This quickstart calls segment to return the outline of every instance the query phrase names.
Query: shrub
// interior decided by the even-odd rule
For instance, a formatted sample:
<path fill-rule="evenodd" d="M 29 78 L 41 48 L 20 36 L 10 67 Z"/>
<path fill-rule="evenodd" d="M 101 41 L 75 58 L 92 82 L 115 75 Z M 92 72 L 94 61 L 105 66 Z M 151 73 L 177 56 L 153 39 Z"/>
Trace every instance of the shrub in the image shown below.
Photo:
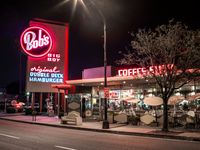
<path fill-rule="evenodd" d="M 9 107 L 6 109 L 7 113 L 15 113 L 16 111 L 14 107 Z"/>

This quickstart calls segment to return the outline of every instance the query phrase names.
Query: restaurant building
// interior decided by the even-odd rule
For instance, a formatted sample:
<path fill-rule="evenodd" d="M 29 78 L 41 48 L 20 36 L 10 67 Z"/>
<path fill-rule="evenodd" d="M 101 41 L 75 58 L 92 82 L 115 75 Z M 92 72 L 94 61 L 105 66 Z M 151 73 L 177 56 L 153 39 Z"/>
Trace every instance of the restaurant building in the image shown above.
<path fill-rule="evenodd" d="M 68 24 L 38 19 L 34 19 L 30 21 L 29 26 L 21 35 L 20 41 L 23 52 L 28 56 L 27 62 L 26 81 L 27 103 L 29 106 L 29 103 L 34 110 L 34 103 L 39 103 L 40 112 L 46 112 L 50 115 L 58 115 L 62 112 L 67 113 L 71 111 L 77 111 L 85 118 L 102 119 L 104 106 L 104 97 L 108 97 L 108 110 L 115 111 L 122 111 L 125 109 L 129 109 L 132 105 L 129 98 L 138 99 L 137 106 L 138 109 L 144 109 L 149 106 L 144 105 L 142 100 L 147 96 L 160 95 L 155 81 L 151 78 L 148 78 L 148 72 L 154 70 L 155 65 L 147 68 L 131 67 L 117 67 L 107 66 L 107 81 L 108 87 L 104 89 L 104 67 L 85 69 L 82 72 L 82 79 L 76 80 L 68 80 L 68 51 L 69 29 Z M 200 87 L 198 83 L 192 82 L 178 90 L 177 90 L 175 94 L 180 95 L 192 95 L 199 91 Z M 158 68 L 162 68 L 162 66 L 157 66 Z"/>
<path fill-rule="evenodd" d="M 78 111 L 85 117 L 96 119 L 102 119 L 104 106 L 103 107 L 104 102 L 103 101 L 106 96 L 108 100 L 108 111 L 114 112 L 118 112 L 127 110 L 134 106 L 137 110 L 148 110 L 150 106 L 145 105 L 143 101 L 145 97 L 154 96 L 159 96 L 158 87 L 154 79 L 147 77 L 147 69 L 151 70 L 153 66 L 146 68 L 129 67 L 127 68 L 107 66 L 107 81 L 108 87 L 105 91 L 104 84 L 104 67 L 99 67 L 95 68 L 85 69 L 82 72 L 82 79 L 78 80 L 67 80 L 65 85 L 73 85 L 77 87 L 76 92 L 72 94 L 70 92 L 67 99 L 68 107 L 68 112 L 73 110 Z M 173 94 L 185 97 L 191 96 L 200 91 L 200 87 L 198 82 L 191 82 L 178 90 Z"/>

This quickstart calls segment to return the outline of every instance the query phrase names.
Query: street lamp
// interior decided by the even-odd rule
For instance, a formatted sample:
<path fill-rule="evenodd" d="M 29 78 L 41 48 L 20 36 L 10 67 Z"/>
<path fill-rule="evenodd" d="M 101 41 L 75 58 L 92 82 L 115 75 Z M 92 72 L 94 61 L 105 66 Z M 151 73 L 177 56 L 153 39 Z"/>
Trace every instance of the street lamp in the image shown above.
<path fill-rule="evenodd" d="M 101 11 L 99 10 L 101 9 L 98 9 L 92 0 L 89 0 L 89 1 L 96 9 L 102 19 L 103 23 L 103 32 L 104 42 L 103 46 L 104 52 L 104 90 L 107 90 L 107 52 L 106 37 L 106 21 L 105 17 Z M 107 119 L 107 97 L 104 91 L 104 117 L 102 127 L 104 129 L 109 129 L 109 123 Z"/>
<path fill-rule="evenodd" d="M 104 52 L 104 90 L 108 89 L 107 88 L 107 55 L 106 51 L 107 53 L 106 48 L 106 21 L 105 17 L 98 7 L 97 8 L 95 4 L 92 0 L 88 0 L 93 6 L 96 9 L 100 16 L 102 20 L 103 24 L 103 32 L 104 42 L 103 46 Z M 104 91 L 104 117 L 102 127 L 104 129 L 108 129 L 109 127 L 109 123 L 107 119 L 107 98 Z M 79 0 L 81 4 L 83 4 L 85 7 L 83 0 Z M 67 0 L 68 3 L 69 0 Z M 77 0 L 75 2 L 76 4 Z"/>
<path fill-rule="evenodd" d="M 106 23 L 104 19 L 104 88 L 107 88 L 107 56 L 106 47 L 107 49 L 106 44 Z M 105 115 L 104 113 L 105 117 L 104 115 L 103 125 L 103 129 L 108 129 L 109 127 L 109 123 L 107 119 L 107 99 L 105 95 L 104 96 L 104 105 L 105 113 L 104 111 Z"/>
<path fill-rule="evenodd" d="M 104 50 L 104 91 L 107 87 L 107 54 L 106 39 L 106 22 L 105 18 L 102 13 L 100 13 L 103 19 L 104 27 L 104 46 L 103 44 Z M 104 129 L 108 129 L 109 127 L 109 123 L 107 119 L 107 98 L 105 94 L 104 95 L 104 117 L 103 124 L 102 128 Z"/>

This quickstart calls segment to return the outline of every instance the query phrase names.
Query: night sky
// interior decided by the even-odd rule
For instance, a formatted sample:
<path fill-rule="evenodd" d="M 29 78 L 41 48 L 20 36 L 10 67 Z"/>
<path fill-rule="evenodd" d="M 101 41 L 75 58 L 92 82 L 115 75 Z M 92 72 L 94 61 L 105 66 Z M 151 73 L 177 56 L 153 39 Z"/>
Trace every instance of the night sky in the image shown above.
<path fill-rule="evenodd" d="M 103 66 L 103 24 L 101 18 L 94 7 L 90 4 L 88 0 L 85 0 L 89 11 L 85 11 L 82 5 L 78 4 L 74 10 L 72 0 L 66 3 L 62 3 L 66 0 L 7 0 L 1 2 L 0 14 L 1 18 L 0 33 L 0 66 L 1 70 L 0 77 L 0 87 L 5 86 L 14 81 L 18 81 L 20 76 L 24 79 L 26 56 L 20 52 L 18 43 L 20 35 L 25 28 L 28 27 L 28 22 L 33 18 L 39 18 L 63 22 L 69 23 L 70 27 L 69 54 L 69 79 L 76 79 L 81 78 L 81 73 L 84 68 L 87 68 Z M 108 65 L 116 65 L 115 60 L 119 58 L 118 51 L 124 51 L 127 46 L 128 48 L 131 40 L 130 32 L 137 32 L 138 29 L 149 28 L 154 28 L 159 25 L 168 23 L 169 20 L 173 18 L 177 21 L 181 21 L 193 29 L 200 29 L 200 17 L 198 1 L 196 0 L 162 0 L 158 1 L 152 0 L 93 0 L 98 8 L 102 11 L 106 19 L 107 29 L 107 53 Z M 21 57 L 21 61 L 22 75 L 20 75 L 20 55 Z"/>

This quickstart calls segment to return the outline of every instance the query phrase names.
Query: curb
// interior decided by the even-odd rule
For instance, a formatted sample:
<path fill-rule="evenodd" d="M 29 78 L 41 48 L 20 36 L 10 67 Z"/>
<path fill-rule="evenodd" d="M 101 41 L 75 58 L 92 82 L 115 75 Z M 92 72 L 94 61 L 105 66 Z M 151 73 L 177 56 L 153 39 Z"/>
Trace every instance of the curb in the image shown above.
<path fill-rule="evenodd" d="M 119 131 L 115 131 L 107 129 L 98 129 L 86 128 L 71 126 L 64 126 L 52 124 L 42 123 L 38 122 L 34 122 L 19 120 L 10 119 L 6 118 L 2 118 L 0 117 L 1 120 L 4 120 L 16 122 L 25 123 L 37 125 L 47 126 L 51 127 L 66 128 L 70 129 L 86 131 L 99 132 L 103 133 L 118 134 L 122 135 L 139 136 L 151 137 L 158 138 L 173 139 L 184 140 L 191 141 L 200 142 L 200 138 L 196 137 L 177 136 L 175 135 L 167 135 L 163 133 L 159 134 L 153 133 L 143 133 L 135 132 Z"/>

